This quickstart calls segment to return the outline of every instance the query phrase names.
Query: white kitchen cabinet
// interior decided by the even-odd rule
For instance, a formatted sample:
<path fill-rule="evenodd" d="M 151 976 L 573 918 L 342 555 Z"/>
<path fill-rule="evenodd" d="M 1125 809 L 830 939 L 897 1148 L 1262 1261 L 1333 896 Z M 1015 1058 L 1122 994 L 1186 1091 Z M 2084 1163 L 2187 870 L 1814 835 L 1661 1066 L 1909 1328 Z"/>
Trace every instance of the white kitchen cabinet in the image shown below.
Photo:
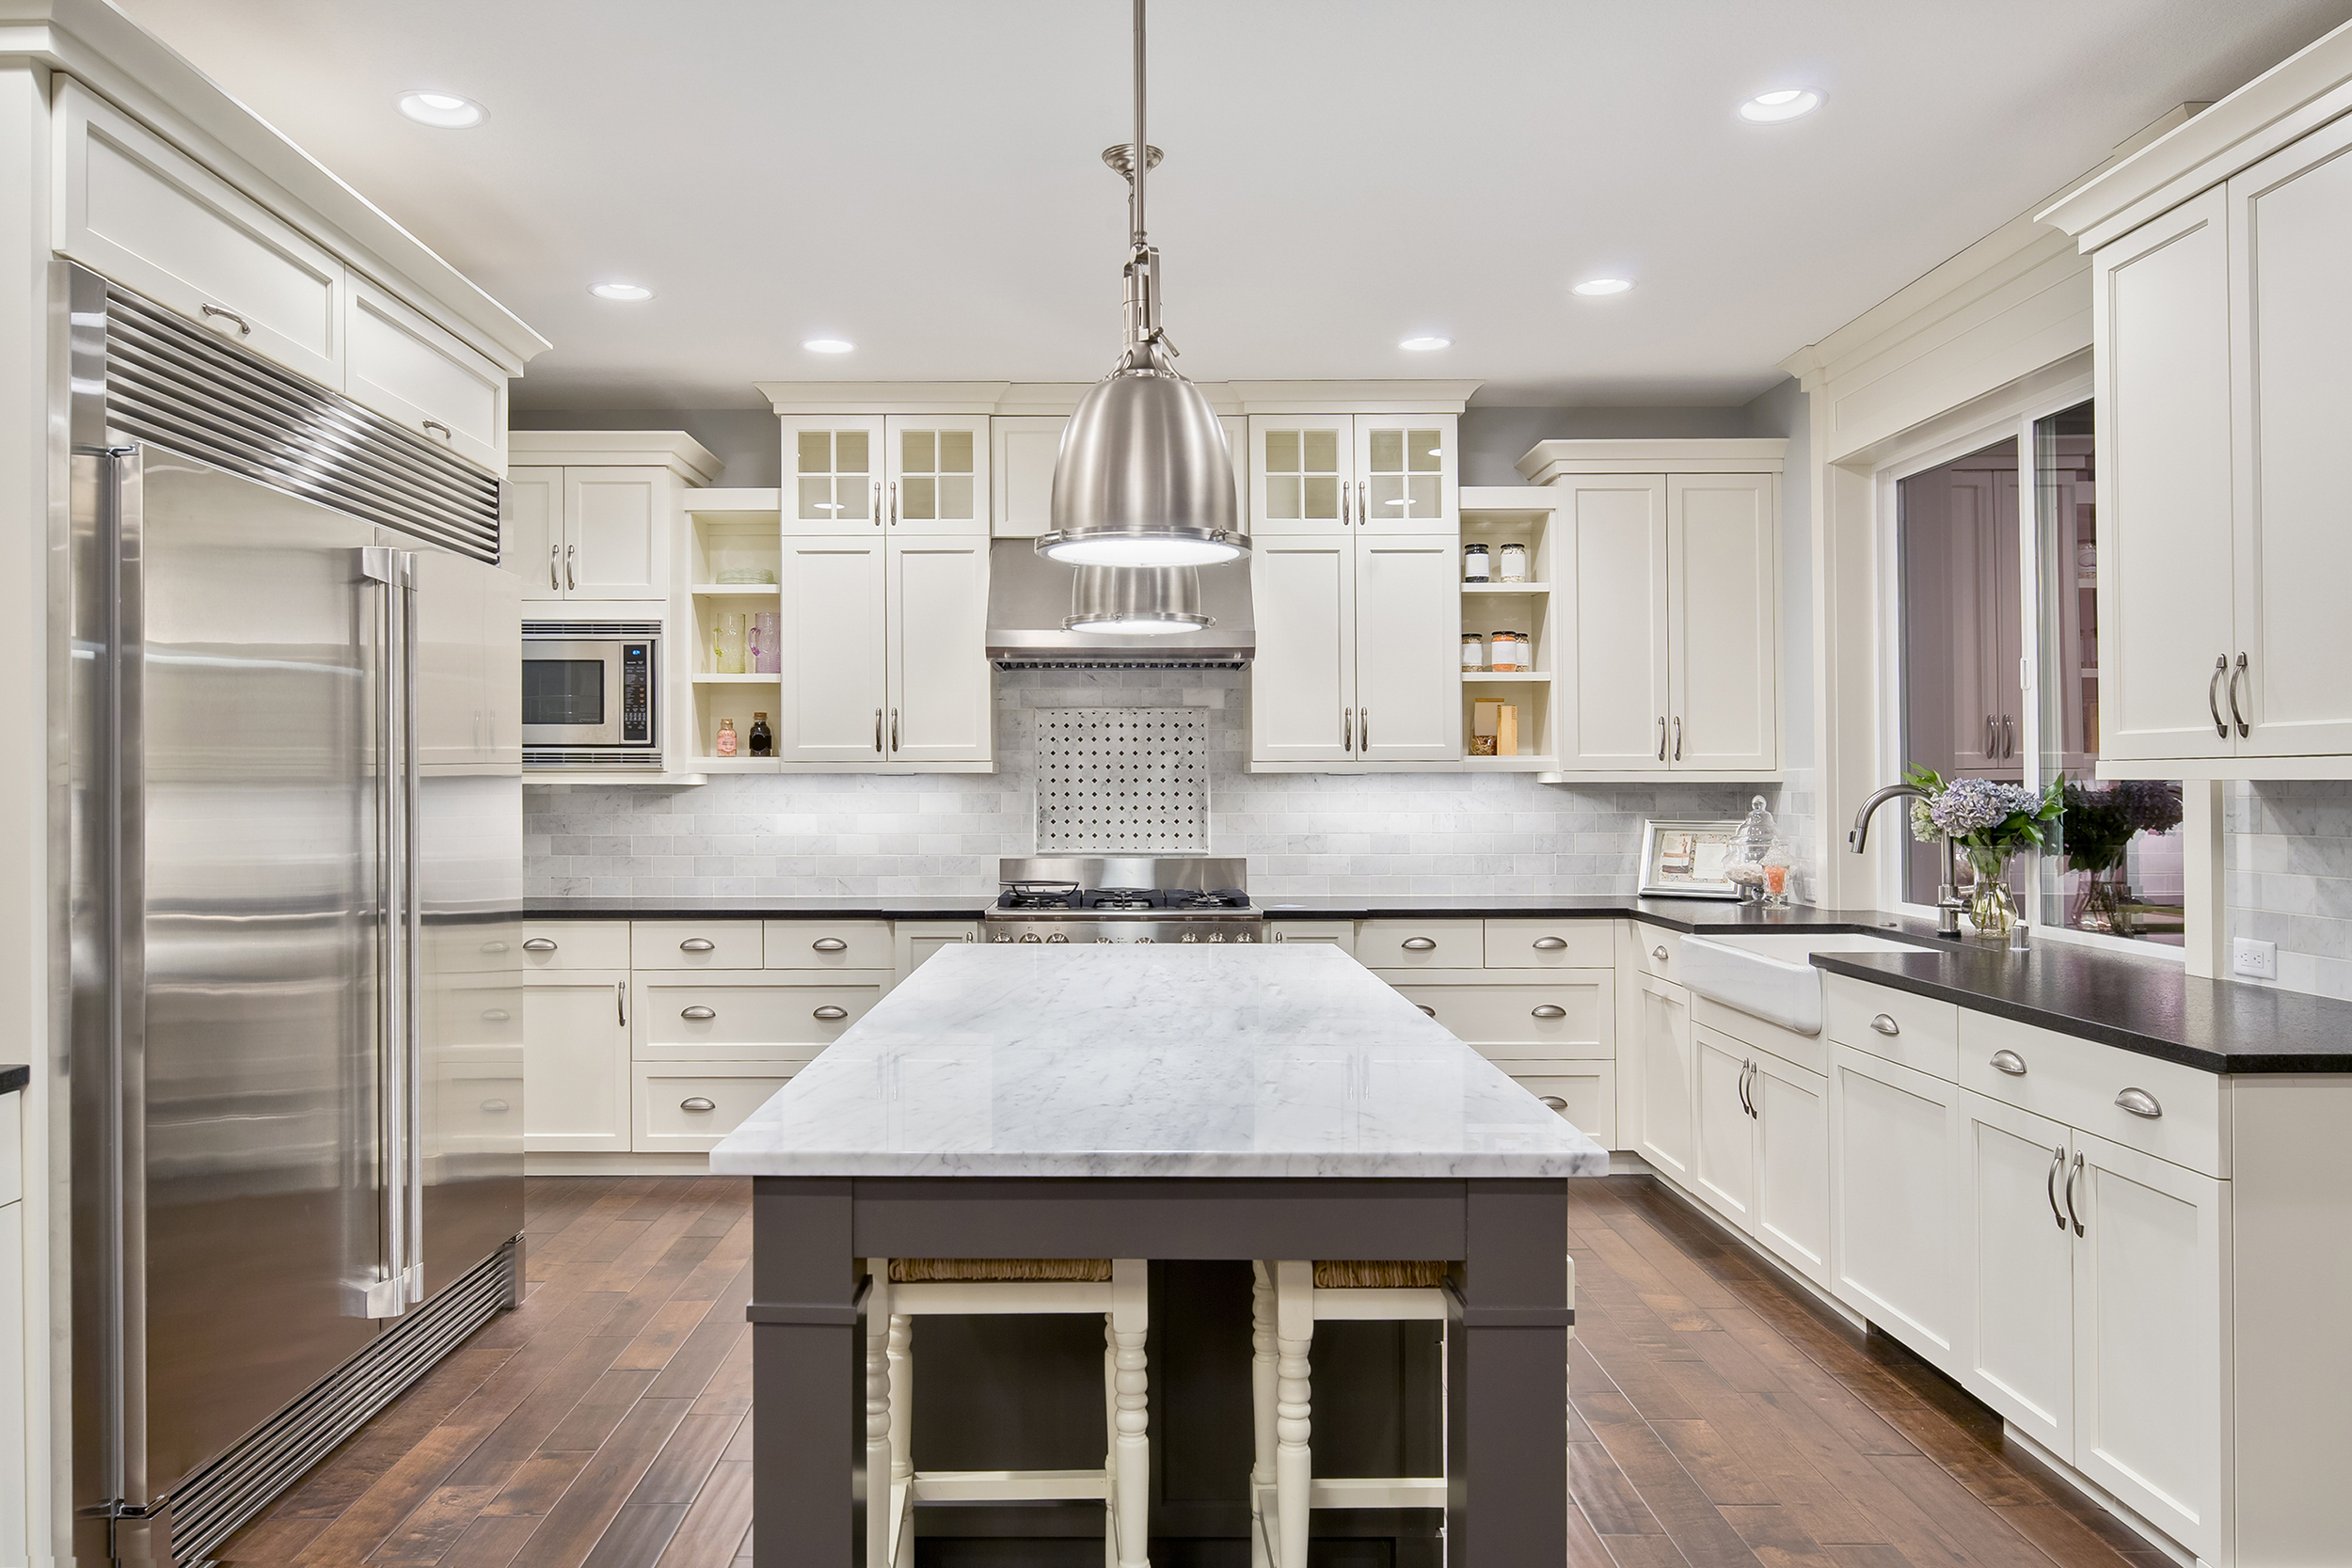
<path fill-rule="evenodd" d="M 0 1205 L 0 1561 L 37 1561 L 29 1551 L 26 1435 L 26 1385 L 24 1335 L 24 1202 Z"/>
<path fill-rule="evenodd" d="M 2235 643 L 2233 627 L 2229 281 L 2225 191 L 2217 187 L 2096 252 L 2092 268 L 2099 411 L 2096 434 L 2100 547 L 2097 594 L 2100 681 L 2099 751 L 2102 761 L 2227 756 L 2234 747 L 2223 729 L 2218 691 Z"/>
<path fill-rule="evenodd" d="M 1615 1064 L 1607 1060 L 1507 1068 L 1515 1082 L 1606 1149 L 1615 1147 Z"/>
<path fill-rule="evenodd" d="M 505 467 L 508 379 L 501 369 L 420 313 L 354 273 L 345 277 L 343 335 L 346 358 L 343 389 L 348 396 L 454 453 L 496 470 Z"/>
<path fill-rule="evenodd" d="M 2077 1130 L 2065 1196 L 2082 1227 L 2074 1244 L 2074 1463 L 2083 1473 L 2208 1561 L 2218 1558 L 2228 1538 L 2223 1515 L 2229 1473 L 2224 1276 L 2230 1185 Z"/>
<path fill-rule="evenodd" d="M 1357 929 L 1355 922 L 1344 920 L 1284 920 L 1277 918 L 1268 920 L 1265 940 L 1278 942 L 1317 942 L 1337 947 L 1353 958 L 1357 951 Z"/>
<path fill-rule="evenodd" d="M 1631 1115 L 1629 1146 L 1661 1172 L 1689 1190 L 1695 1158 L 1692 1120 L 1694 1059 L 1687 994 L 1679 985 L 1645 975 L 1635 983 L 1631 1081 L 1627 1098 Z"/>
<path fill-rule="evenodd" d="M 1960 1089 L 1952 1083 L 1832 1040 L 1829 1095 L 1829 1166 L 1831 1188 L 1831 1286 L 1839 1300 L 1900 1338 L 1928 1360 L 1957 1378 L 1963 1376 L 1968 1354 L 1964 1319 L 1954 1283 L 1960 1206 L 1957 1189 L 1961 1131 Z"/>
<path fill-rule="evenodd" d="M 2020 1430 L 2060 1456 L 2071 1454 L 2074 1441 L 2074 1243 L 2061 1206 L 2073 1135 L 2067 1126 L 1975 1093 L 1963 1091 L 1962 1192 L 1965 1212 L 1959 1235 L 1958 1282 L 1967 1318 L 1970 1354 L 1962 1383 Z"/>
<path fill-rule="evenodd" d="M 803 1063 L 670 1062 L 639 1065 L 633 1072 L 633 1153 L 706 1153 L 781 1088 Z"/>
<path fill-rule="evenodd" d="M 1458 415 L 1253 415 L 1248 419 L 1249 531 L 1257 535 L 1337 534 L 1351 531 L 1408 534 L 1458 532 Z"/>
<path fill-rule="evenodd" d="M 896 922 L 891 927 L 894 959 L 892 986 L 903 984 L 912 973 L 944 947 L 979 942 L 980 932 L 978 921 Z"/>
<path fill-rule="evenodd" d="M 1354 644 L 1357 760 L 1366 763 L 1429 762 L 1457 759 L 1463 752 L 1458 652 L 1459 608 L 1456 535 L 1367 533 L 1354 540 L 1356 575 Z"/>
<path fill-rule="evenodd" d="M 672 546 L 683 489 L 677 473 L 667 467 L 644 464 L 554 464 L 526 461 L 511 469 L 501 495 L 501 566 L 522 578 L 524 602 L 665 600 L 670 594 Z M 543 457 L 531 439 L 541 433 L 517 433 L 510 439 L 516 451 Z"/>
<path fill-rule="evenodd" d="M 889 536 L 987 536 L 990 527 L 991 476 L 991 422 L 987 415 L 789 416 L 783 420 L 784 454 L 789 489 L 782 511 L 785 534 L 841 534 L 854 528 L 871 528 Z"/>
<path fill-rule="evenodd" d="M 994 674 L 985 654 L 990 542 L 985 534 L 941 535 L 892 539 L 887 546 L 885 609 L 889 761 L 897 763 L 987 763 L 993 755 Z"/>
<path fill-rule="evenodd" d="M 1050 531 L 1052 484 L 1067 418 L 1059 415 L 999 415 L 991 420 L 993 501 L 990 531 L 996 538 L 1035 538 Z M 1249 517 L 1247 421 L 1237 415 L 1219 417 L 1236 480 L 1236 518 Z"/>
<path fill-rule="evenodd" d="M 1250 675 L 1252 761 L 1343 762 L 1355 760 L 1355 540 L 1337 535 L 1258 538 L 1249 563 L 1258 643 Z"/>
<path fill-rule="evenodd" d="M 1461 755 L 1458 656 L 1459 599 L 1455 561 L 1457 535 L 1356 533 L 1275 536 L 1257 543 L 1250 564 L 1259 643 L 1251 673 L 1252 761 L 1372 764 L 1448 761 Z"/>
<path fill-rule="evenodd" d="M 1663 476 L 1630 475 L 1563 479 L 1572 497 L 1553 519 L 1554 595 L 1570 610 L 1567 634 L 1561 638 L 1559 679 L 1565 685 L 1556 721 L 1564 731 L 1559 753 L 1564 769 L 1662 770 L 1667 767 L 1669 681 L 1667 482 Z"/>
<path fill-rule="evenodd" d="M 1742 1043 L 1707 1028 L 1692 1029 L 1692 1092 L 1691 1180 L 1694 1192 L 1729 1223 L 1741 1230 L 1752 1230 L 1755 1203 L 1755 1124 L 1748 1108 L 1746 1082 L 1754 1056 Z"/>
<path fill-rule="evenodd" d="M 530 1152 L 627 1152 L 630 1147 L 629 974 L 628 970 L 549 970 L 528 974 L 525 981 L 523 1073 L 525 1148 Z"/>
<path fill-rule="evenodd" d="M 520 578 L 525 603 L 562 600 L 563 596 L 563 467 L 516 466 L 510 467 L 501 492 L 501 567 Z"/>
<path fill-rule="evenodd" d="M 887 674 L 884 657 L 886 615 L 887 546 L 879 530 L 868 536 L 787 538 L 782 556 L 781 598 L 784 630 L 775 749 L 785 762 L 861 762 L 878 768 L 886 760 Z"/>
<path fill-rule="evenodd" d="M 1826 1289 L 1829 1282 L 1828 1081 L 1821 1075 L 1758 1050 L 1748 1086 L 1756 1135 L 1756 1191 L 1752 1234 L 1793 1270 Z"/>
<path fill-rule="evenodd" d="M 782 558 L 781 604 L 785 626 L 776 751 L 783 763 L 855 763 L 867 771 L 892 771 L 906 764 L 987 765 L 993 756 L 993 682 L 985 655 L 988 540 L 983 536 L 893 536 L 881 527 L 863 534 L 786 537 Z"/>

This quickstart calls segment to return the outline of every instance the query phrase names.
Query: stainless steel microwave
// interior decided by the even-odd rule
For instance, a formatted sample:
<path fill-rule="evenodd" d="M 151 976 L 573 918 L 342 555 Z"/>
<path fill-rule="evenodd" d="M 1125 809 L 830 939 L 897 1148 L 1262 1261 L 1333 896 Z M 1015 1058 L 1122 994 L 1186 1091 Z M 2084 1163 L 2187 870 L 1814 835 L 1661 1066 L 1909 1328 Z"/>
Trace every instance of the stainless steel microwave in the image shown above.
<path fill-rule="evenodd" d="M 526 763 L 540 766 L 660 766 L 660 626 L 658 623 L 525 622 L 522 645 L 522 741 Z"/>

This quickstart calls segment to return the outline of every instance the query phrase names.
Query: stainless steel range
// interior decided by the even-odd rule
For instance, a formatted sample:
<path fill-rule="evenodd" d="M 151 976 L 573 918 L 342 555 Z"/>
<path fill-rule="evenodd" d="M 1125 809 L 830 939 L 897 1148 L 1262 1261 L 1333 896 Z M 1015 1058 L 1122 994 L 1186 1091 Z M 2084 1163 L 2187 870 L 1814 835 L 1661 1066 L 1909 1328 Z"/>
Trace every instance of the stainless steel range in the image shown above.
<path fill-rule="evenodd" d="M 1248 898 L 1245 862 L 1237 857 L 1006 858 L 999 863 L 1003 893 L 984 919 L 988 940 L 997 942 L 1256 942 L 1263 940 L 1263 913 Z"/>

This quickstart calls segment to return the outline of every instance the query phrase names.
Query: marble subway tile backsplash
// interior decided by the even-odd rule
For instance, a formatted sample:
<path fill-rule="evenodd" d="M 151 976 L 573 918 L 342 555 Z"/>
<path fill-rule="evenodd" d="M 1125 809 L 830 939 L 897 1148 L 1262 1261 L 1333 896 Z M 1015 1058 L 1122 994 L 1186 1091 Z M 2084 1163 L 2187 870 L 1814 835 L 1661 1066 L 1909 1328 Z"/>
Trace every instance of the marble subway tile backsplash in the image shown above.
<path fill-rule="evenodd" d="M 1212 853 L 1248 857 L 1252 890 L 1264 901 L 1292 895 L 1439 895 L 1472 893 L 1628 895 L 1632 891 L 1645 817 L 1740 818 L 1756 792 L 1779 810 L 1779 787 L 1670 784 L 1571 788 L 1538 784 L 1524 773 L 1255 774 L 1247 771 L 1246 675 L 1234 672 L 1029 671 L 998 676 L 998 773 L 918 775 L 722 775 L 694 789 L 534 785 L 525 789 L 526 888 L 531 896 L 741 896 L 987 895 L 995 892 L 998 857 L 1034 853 L 1035 714 L 1057 706 L 1186 706 L 1209 710 Z"/>
<path fill-rule="evenodd" d="M 2227 935 L 2273 942 L 2278 945 L 2279 987 L 2341 998 L 2352 998 L 2352 781 L 2237 783 L 2226 786 L 2225 853 Z"/>

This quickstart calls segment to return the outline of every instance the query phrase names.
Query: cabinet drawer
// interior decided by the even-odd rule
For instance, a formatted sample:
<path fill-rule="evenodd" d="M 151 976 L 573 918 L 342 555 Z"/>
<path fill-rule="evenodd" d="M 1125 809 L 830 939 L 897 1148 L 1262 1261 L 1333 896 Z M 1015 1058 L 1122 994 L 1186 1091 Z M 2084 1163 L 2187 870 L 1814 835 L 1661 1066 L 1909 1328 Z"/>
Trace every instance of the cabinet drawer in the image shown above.
<path fill-rule="evenodd" d="M 0 1204 L 15 1203 L 23 1197 L 22 1109 L 24 1098 L 24 1090 L 0 1095 Z"/>
<path fill-rule="evenodd" d="M 1983 1095 L 2212 1177 L 2230 1177 L 2228 1084 L 2223 1077 L 2188 1067 L 1987 1014 L 1963 1010 L 1959 1019 L 1958 1083 Z M 2126 1111 L 2116 1101 L 2126 1089 L 2137 1089 L 2159 1114 L 2152 1117 Z"/>
<path fill-rule="evenodd" d="M 1828 1071 L 1828 1044 L 1822 1036 L 1806 1037 L 1701 995 L 1689 996 L 1690 1016 L 1694 1025 L 1703 1025 L 1746 1046 L 1770 1053 L 1817 1074 Z"/>
<path fill-rule="evenodd" d="M 1483 922 L 1475 920 L 1372 920 L 1359 925 L 1354 955 L 1367 966 L 1377 970 L 1480 969 L 1485 964 Z"/>
<path fill-rule="evenodd" d="M 886 990 L 892 977 L 887 970 L 820 981 L 796 983 L 717 975 L 638 973 L 634 977 L 632 1050 L 637 1060 L 809 1060 L 867 1012 Z"/>
<path fill-rule="evenodd" d="M 1319 921 L 1274 920 L 1267 923 L 1266 940 L 1278 942 L 1317 942 L 1336 946 L 1352 956 L 1357 954 L 1357 927 L 1353 921 Z"/>
<path fill-rule="evenodd" d="M 634 1077 L 634 1124 L 631 1142 L 632 1152 L 692 1152 L 708 1150 L 790 1080 L 790 1072 L 772 1066 L 748 1070 L 743 1064 L 722 1062 L 684 1062 L 637 1068 Z"/>
<path fill-rule="evenodd" d="M 1605 920 L 1490 919 L 1484 922 L 1484 961 L 1488 969 L 1584 970 L 1611 968 L 1613 963 L 1613 922 Z"/>
<path fill-rule="evenodd" d="M 769 921 L 765 922 L 765 962 L 770 969 L 887 969 L 893 967 L 894 956 L 889 926 L 884 922 Z"/>
<path fill-rule="evenodd" d="M 1627 921 L 1620 927 L 1624 935 L 1624 948 L 1621 961 L 1637 973 L 1679 982 L 1678 963 L 1681 934 L 1640 922 Z"/>
<path fill-rule="evenodd" d="M 1492 1059 L 1536 1060 L 1612 1058 L 1614 1053 L 1613 974 L 1609 970 L 1568 972 L 1542 982 L 1497 984 L 1476 981 L 1451 984 L 1391 973 L 1381 974 L 1403 995 L 1462 1040 L 1472 1044 Z"/>
<path fill-rule="evenodd" d="M 362 278 L 347 277 L 344 326 L 346 394 L 437 445 L 489 468 L 504 467 L 506 380 L 497 368 L 448 332 Z"/>
<path fill-rule="evenodd" d="M 630 928 L 631 962 L 635 968 L 657 970 L 756 970 L 762 967 L 762 922 L 751 920 L 632 922 Z"/>
<path fill-rule="evenodd" d="M 629 923 L 622 921 L 525 921 L 516 926 L 516 938 L 525 971 L 600 969 L 628 969 L 630 965 Z"/>
<path fill-rule="evenodd" d="M 1498 1062 L 1527 1091 L 1545 1101 L 1555 1112 L 1607 1149 L 1616 1147 L 1614 1121 L 1616 1068 L 1613 1060 L 1565 1064 Z"/>
<path fill-rule="evenodd" d="M 1957 1081 L 1957 1007 L 1950 1004 L 1833 974 L 1823 974 L 1825 1034 L 1830 1039 L 1913 1068 L 1948 1081 Z"/>

